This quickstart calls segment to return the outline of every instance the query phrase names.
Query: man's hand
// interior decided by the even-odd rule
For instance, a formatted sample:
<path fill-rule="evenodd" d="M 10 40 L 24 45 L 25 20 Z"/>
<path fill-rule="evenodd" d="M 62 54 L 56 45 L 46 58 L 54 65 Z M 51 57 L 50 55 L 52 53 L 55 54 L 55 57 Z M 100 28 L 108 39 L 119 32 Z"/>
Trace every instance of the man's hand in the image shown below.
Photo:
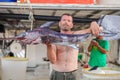
<path fill-rule="evenodd" d="M 44 44 L 50 44 L 52 42 L 52 38 L 49 36 L 45 36 L 41 37 L 41 42 Z"/>
<path fill-rule="evenodd" d="M 95 46 L 99 46 L 98 42 L 97 42 L 94 40 L 92 40 L 92 44 Z"/>
<path fill-rule="evenodd" d="M 101 31 L 101 29 L 97 23 L 96 21 L 93 21 L 90 26 L 90 29 L 92 33 L 94 36 L 98 36 Z"/>

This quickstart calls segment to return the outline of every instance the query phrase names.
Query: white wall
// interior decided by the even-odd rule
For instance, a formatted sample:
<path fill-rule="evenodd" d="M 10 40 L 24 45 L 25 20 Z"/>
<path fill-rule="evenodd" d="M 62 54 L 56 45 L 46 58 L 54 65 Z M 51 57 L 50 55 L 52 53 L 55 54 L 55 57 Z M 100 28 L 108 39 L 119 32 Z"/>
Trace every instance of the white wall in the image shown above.
<path fill-rule="evenodd" d="M 43 62 L 42 58 L 47 56 L 47 54 L 46 45 L 42 44 L 39 44 L 35 45 L 27 45 L 26 52 L 26 56 L 29 60 L 28 63 L 28 67 L 34 67 L 39 64 L 42 64 Z"/>
<path fill-rule="evenodd" d="M 36 64 L 40 64 L 44 62 L 42 58 L 45 57 L 47 57 L 47 54 L 46 45 L 42 44 L 38 44 L 37 46 L 36 44 L 36 54 L 35 52 L 36 56 Z"/>
<path fill-rule="evenodd" d="M 111 60 L 116 61 L 114 60 L 118 59 L 118 41 L 117 40 L 113 40 L 111 41 L 110 42 L 110 49 L 108 54 L 109 54 Z"/>

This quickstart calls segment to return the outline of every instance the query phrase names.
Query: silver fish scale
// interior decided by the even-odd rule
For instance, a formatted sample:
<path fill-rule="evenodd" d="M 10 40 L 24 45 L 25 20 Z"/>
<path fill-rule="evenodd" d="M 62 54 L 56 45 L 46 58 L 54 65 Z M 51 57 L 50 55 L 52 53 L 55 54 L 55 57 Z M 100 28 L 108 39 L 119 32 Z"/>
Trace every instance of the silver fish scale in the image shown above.
<path fill-rule="evenodd" d="M 24 43 L 25 44 L 31 44 L 32 42 L 32 41 L 36 40 L 39 36 L 39 32 L 32 31 L 28 31 L 30 32 L 27 32 L 16 37 L 17 39 L 21 38 L 20 42 Z M 22 38 L 23 38 L 23 39 L 22 40 Z"/>
<path fill-rule="evenodd" d="M 102 21 L 101 26 L 103 26 L 104 29 L 111 32 L 112 33 L 120 33 L 120 16 L 112 15 L 105 15 L 105 16 Z M 115 26 L 117 27 L 114 27 Z"/>

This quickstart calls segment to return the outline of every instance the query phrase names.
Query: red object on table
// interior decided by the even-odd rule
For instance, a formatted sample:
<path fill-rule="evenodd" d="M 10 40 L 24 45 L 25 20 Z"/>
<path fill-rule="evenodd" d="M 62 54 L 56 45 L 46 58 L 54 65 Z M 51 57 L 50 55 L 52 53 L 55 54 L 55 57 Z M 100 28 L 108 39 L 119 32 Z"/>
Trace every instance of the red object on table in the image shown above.
<path fill-rule="evenodd" d="M 84 64 L 83 67 L 84 68 L 88 68 L 89 67 L 88 64 Z"/>

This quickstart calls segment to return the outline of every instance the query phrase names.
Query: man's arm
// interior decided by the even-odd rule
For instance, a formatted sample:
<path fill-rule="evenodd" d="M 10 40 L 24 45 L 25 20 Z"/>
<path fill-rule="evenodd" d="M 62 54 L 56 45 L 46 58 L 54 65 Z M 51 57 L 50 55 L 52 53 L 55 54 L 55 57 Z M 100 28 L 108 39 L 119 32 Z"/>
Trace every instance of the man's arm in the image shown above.
<path fill-rule="evenodd" d="M 94 40 L 93 45 L 96 46 L 102 53 L 106 54 L 108 51 L 103 48 L 95 41 Z"/>
<path fill-rule="evenodd" d="M 46 44 L 47 48 L 47 54 L 48 58 L 53 65 L 56 61 L 57 60 L 56 55 L 56 46 L 51 44 Z"/>
<path fill-rule="evenodd" d="M 99 34 L 101 31 L 99 26 L 96 21 L 93 21 L 92 23 L 91 21 L 90 28 L 82 30 L 76 31 L 75 30 L 74 34 L 82 34 L 91 33 L 96 36 L 99 35 Z"/>
<path fill-rule="evenodd" d="M 98 46 L 98 48 L 102 53 L 107 54 L 108 51 L 103 48 L 100 46 Z"/>
<path fill-rule="evenodd" d="M 92 48 L 93 45 L 91 40 L 90 46 L 89 44 L 88 48 L 88 52 L 90 52 Z"/>

